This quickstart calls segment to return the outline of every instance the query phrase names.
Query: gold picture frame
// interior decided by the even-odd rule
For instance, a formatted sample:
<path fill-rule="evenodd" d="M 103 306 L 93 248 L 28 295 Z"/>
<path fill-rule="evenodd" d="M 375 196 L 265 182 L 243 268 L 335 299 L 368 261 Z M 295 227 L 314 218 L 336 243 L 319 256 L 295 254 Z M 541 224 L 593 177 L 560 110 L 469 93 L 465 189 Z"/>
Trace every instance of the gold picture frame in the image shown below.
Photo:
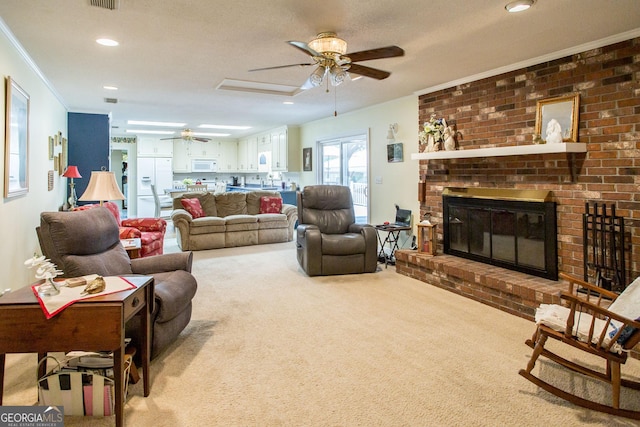
<path fill-rule="evenodd" d="M 6 79 L 5 130 L 5 163 L 4 186 L 4 197 L 7 198 L 19 196 L 28 193 L 29 187 L 28 155 L 29 143 L 29 119 L 30 97 L 9 75 Z"/>
<path fill-rule="evenodd" d="M 537 101 L 536 115 L 535 134 L 540 136 L 543 140 L 546 140 L 546 134 L 549 123 L 553 118 L 557 121 L 561 129 L 563 142 L 578 142 L 579 106 L 579 93 L 573 93 L 568 95 L 540 100 Z"/>

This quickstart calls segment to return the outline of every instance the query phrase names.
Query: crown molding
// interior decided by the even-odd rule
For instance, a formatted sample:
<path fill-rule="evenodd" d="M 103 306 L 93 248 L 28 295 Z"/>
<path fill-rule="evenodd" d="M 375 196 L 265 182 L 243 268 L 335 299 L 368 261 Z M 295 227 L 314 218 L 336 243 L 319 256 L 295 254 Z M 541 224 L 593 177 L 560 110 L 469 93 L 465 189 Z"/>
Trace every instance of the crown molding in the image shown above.
<path fill-rule="evenodd" d="M 11 31 L 0 16 L 0 30 L 7 38 L 11 44 L 22 58 L 26 64 L 43 83 L 68 112 L 69 110 L 64 100 L 51 83 L 45 76 L 36 64 Z"/>

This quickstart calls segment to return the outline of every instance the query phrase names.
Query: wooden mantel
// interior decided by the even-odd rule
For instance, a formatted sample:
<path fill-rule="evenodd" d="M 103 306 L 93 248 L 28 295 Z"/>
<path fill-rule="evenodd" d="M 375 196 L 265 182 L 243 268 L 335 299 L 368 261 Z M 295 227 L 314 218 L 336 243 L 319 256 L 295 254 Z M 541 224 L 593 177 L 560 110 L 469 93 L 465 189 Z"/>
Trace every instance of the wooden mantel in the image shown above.
<path fill-rule="evenodd" d="M 462 150 L 415 153 L 411 154 L 411 160 L 425 160 L 448 159 L 467 158 L 490 157 L 541 154 L 566 153 L 584 153 L 588 150 L 585 143 L 569 143 L 547 144 L 514 146 L 485 148 Z"/>

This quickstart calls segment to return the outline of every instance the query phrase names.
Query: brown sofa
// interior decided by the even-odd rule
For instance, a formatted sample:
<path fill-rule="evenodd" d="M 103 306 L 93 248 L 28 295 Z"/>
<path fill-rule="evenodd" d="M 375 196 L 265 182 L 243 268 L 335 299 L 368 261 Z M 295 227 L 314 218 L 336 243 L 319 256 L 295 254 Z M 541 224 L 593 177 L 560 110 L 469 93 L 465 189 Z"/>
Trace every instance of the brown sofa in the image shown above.
<path fill-rule="evenodd" d="M 215 195 L 211 193 L 187 193 L 173 200 L 174 209 L 171 218 L 175 227 L 178 246 L 183 250 L 200 250 L 292 241 L 297 220 L 297 208 L 293 205 L 283 204 L 280 213 L 260 213 L 260 201 L 262 196 L 281 197 L 278 192 L 257 190 L 249 192 L 228 192 Z M 197 197 L 205 213 L 205 217 L 195 218 L 182 206 L 181 199 Z"/>

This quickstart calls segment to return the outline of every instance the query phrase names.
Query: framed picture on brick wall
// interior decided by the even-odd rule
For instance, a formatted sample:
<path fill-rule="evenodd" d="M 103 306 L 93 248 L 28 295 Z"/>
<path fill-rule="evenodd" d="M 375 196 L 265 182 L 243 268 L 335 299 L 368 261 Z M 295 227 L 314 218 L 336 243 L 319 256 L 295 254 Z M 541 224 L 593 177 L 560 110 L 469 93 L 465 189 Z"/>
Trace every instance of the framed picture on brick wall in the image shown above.
<path fill-rule="evenodd" d="M 553 142 L 578 142 L 579 93 L 573 93 L 568 95 L 540 100 L 537 101 L 535 133 L 548 143 Z M 556 136 L 559 132 L 561 139 Z"/>

